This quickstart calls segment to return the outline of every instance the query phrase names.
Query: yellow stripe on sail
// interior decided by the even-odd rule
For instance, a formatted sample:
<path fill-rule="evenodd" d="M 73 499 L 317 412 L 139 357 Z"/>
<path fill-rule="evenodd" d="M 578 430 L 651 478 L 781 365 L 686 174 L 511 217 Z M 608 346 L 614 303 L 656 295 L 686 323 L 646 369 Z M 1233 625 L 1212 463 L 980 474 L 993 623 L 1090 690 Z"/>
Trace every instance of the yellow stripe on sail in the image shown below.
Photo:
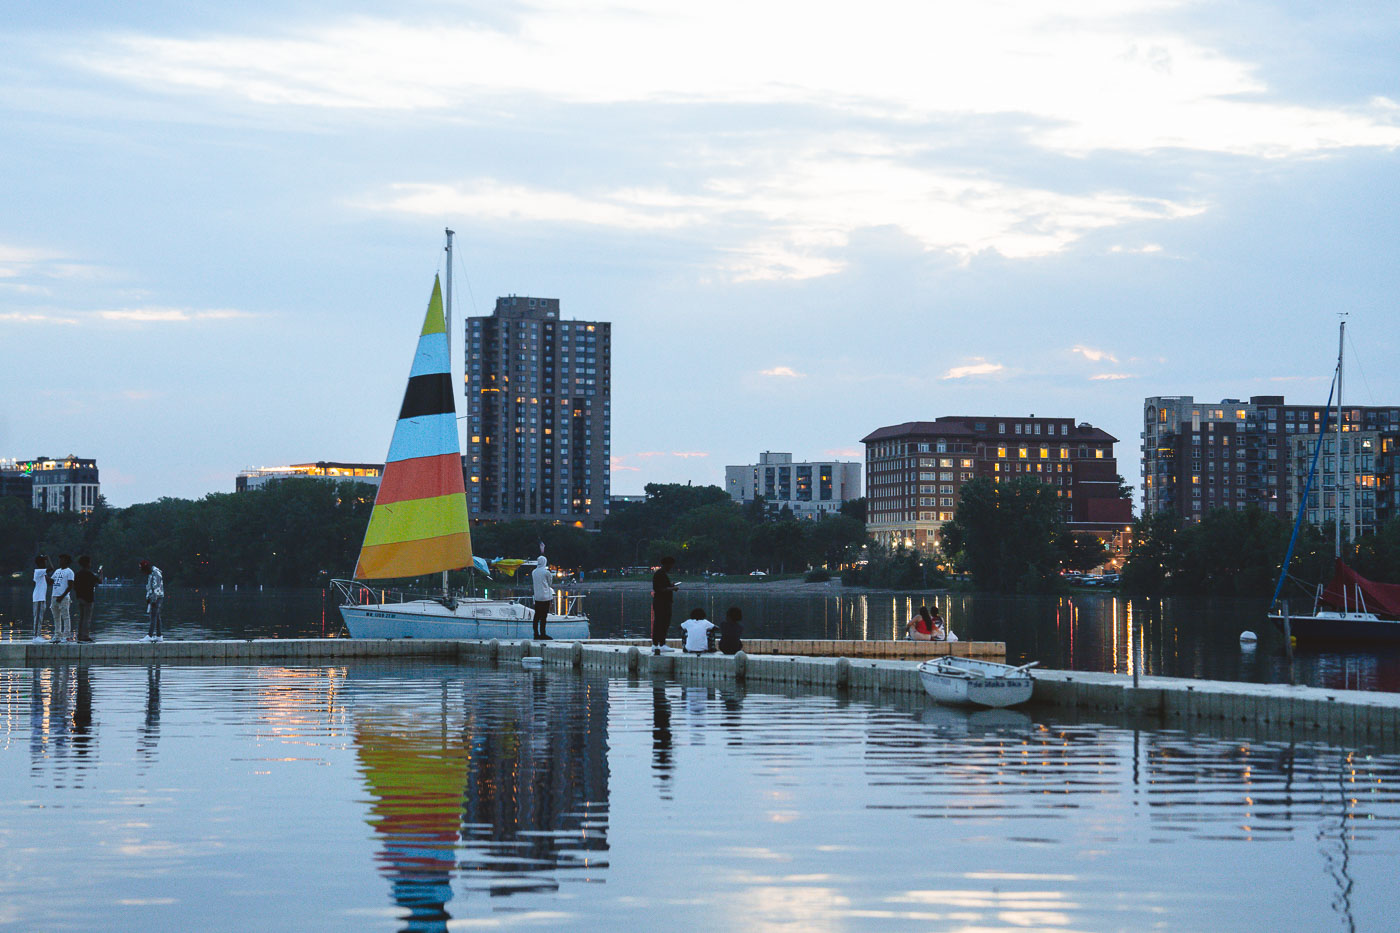
<path fill-rule="evenodd" d="M 471 564 L 471 546 L 468 534 L 464 532 L 405 543 L 395 543 L 363 547 L 355 573 L 355 579 L 398 579 L 435 573 L 445 569 L 456 569 Z"/>
<path fill-rule="evenodd" d="M 438 280 L 435 276 L 435 282 L 420 337 L 425 335 L 442 333 L 446 333 L 446 327 L 443 300 Z"/>
<path fill-rule="evenodd" d="M 380 504 L 374 507 L 363 544 L 365 548 L 377 545 L 403 543 L 467 531 L 466 501 L 464 493 L 453 493 L 447 495 Z"/>

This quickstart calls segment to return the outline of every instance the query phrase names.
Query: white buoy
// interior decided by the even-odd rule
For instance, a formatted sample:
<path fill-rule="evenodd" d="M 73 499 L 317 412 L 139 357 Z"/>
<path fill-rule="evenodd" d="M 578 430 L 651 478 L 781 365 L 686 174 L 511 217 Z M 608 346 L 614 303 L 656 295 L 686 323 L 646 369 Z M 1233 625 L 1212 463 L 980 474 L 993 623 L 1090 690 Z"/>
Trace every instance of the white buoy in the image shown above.
<path fill-rule="evenodd" d="M 1245 630 L 1241 633 L 1240 638 L 1241 644 L 1253 644 L 1257 642 L 1257 635 L 1252 631 Z"/>

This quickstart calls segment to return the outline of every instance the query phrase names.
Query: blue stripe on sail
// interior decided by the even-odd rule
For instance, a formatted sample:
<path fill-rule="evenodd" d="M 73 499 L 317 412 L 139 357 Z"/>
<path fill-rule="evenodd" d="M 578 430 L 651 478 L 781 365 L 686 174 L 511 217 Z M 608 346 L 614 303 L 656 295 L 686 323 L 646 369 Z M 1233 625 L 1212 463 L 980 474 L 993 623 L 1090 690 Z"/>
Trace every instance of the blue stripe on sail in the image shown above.
<path fill-rule="evenodd" d="M 442 333 L 424 335 L 420 337 L 409 377 L 427 374 L 450 372 L 447 334 Z"/>
<path fill-rule="evenodd" d="M 415 458 L 460 453 L 455 412 L 449 412 L 398 420 L 385 463 Z"/>

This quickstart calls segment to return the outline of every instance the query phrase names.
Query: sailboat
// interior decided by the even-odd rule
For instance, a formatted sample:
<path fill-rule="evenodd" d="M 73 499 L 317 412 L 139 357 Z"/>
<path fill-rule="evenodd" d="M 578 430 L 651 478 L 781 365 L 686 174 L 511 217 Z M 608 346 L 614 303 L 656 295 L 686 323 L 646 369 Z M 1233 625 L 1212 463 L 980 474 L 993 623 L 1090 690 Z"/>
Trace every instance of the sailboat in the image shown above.
<path fill-rule="evenodd" d="M 446 299 L 436 276 L 414 356 L 404 397 L 353 579 L 331 581 L 344 600 L 339 609 L 352 638 L 478 638 L 529 639 L 533 630 L 533 609 L 526 596 L 519 600 L 453 595 L 448 586 L 448 571 L 474 567 L 454 398 L 450 346 L 452 251 L 453 231 L 446 230 Z M 581 596 L 563 597 L 562 613 L 549 613 L 546 622 L 551 638 L 576 639 L 589 637 L 589 620 L 576 610 Z M 414 596 L 371 586 L 365 581 L 398 580 L 441 573 L 443 586 L 437 595 Z"/>
<path fill-rule="evenodd" d="M 1345 564 L 1342 555 L 1342 467 L 1343 463 L 1342 386 L 1345 323 L 1344 319 L 1339 326 L 1339 349 L 1333 385 L 1314 449 L 1311 467 L 1302 493 L 1292 534 L 1271 603 L 1275 607 L 1268 617 L 1284 634 L 1302 641 L 1323 642 L 1400 643 L 1400 585 L 1380 583 L 1366 579 Z M 1279 599 L 1311 492 L 1334 396 L 1336 401 L 1336 445 L 1334 490 L 1336 511 L 1333 574 L 1329 582 L 1317 585 L 1310 614 L 1292 615 Z"/>

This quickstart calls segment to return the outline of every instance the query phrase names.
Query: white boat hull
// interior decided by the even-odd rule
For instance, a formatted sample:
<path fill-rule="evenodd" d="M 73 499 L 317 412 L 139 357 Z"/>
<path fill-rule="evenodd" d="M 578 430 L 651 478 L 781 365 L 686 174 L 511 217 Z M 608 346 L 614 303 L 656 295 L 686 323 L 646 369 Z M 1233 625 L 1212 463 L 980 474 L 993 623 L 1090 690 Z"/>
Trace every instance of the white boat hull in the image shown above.
<path fill-rule="evenodd" d="M 350 636 L 356 638 L 401 639 L 481 639 L 528 640 L 533 636 L 533 611 L 520 603 L 502 600 L 480 599 L 462 599 L 451 610 L 436 600 L 423 599 L 399 603 L 356 605 L 342 605 L 340 609 Z M 552 639 L 575 640 L 589 638 L 589 620 L 583 616 L 563 616 L 552 613 L 547 617 L 546 632 Z"/>
<path fill-rule="evenodd" d="M 919 668 L 920 680 L 927 694 L 937 702 L 952 705 L 972 705 L 998 708 L 1017 705 L 1028 701 L 1033 693 L 1034 681 L 1028 671 L 999 663 L 960 658 L 942 658 L 922 663 Z"/>

